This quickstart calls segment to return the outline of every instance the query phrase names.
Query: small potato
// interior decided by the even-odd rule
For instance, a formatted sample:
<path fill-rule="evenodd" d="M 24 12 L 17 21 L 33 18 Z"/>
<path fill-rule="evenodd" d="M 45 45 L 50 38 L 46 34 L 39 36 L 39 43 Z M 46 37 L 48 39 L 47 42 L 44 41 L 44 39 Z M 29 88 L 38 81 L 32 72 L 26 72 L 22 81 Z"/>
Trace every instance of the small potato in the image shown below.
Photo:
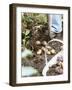
<path fill-rule="evenodd" d="M 48 53 L 46 54 L 51 55 L 51 52 L 49 51 L 46 52 Z"/>
<path fill-rule="evenodd" d="M 52 54 L 56 54 L 56 52 L 53 48 L 51 51 Z"/>
<path fill-rule="evenodd" d="M 53 48 L 50 46 L 46 46 L 47 49 L 50 50 Z"/>
<path fill-rule="evenodd" d="M 48 43 L 45 41 L 43 41 L 42 44 L 46 46 Z"/>
<path fill-rule="evenodd" d="M 40 48 L 37 52 L 38 56 L 39 55 L 43 52 L 42 51 Z"/>
<path fill-rule="evenodd" d="M 40 41 L 36 41 L 36 44 L 39 45 L 42 43 Z"/>
<path fill-rule="evenodd" d="M 42 50 L 45 51 L 47 49 L 44 47 L 42 47 Z"/>

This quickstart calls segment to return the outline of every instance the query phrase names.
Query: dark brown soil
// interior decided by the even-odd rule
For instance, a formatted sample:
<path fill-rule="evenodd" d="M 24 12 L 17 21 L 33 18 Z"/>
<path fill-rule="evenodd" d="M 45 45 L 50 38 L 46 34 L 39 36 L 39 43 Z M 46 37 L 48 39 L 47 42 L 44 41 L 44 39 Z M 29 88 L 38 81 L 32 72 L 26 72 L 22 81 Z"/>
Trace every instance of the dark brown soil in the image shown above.
<path fill-rule="evenodd" d="M 59 66 L 61 65 L 56 64 L 55 63 L 52 67 L 51 66 L 47 72 L 47 76 L 52 76 L 59 75 L 63 74 L 63 68 Z"/>
<path fill-rule="evenodd" d="M 52 76 L 59 75 L 63 74 L 63 61 L 58 61 L 58 63 L 53 65 L 50 67 L 49 68 L 49 69 L 46 74 L 48 75 L 46 76 Z"/>

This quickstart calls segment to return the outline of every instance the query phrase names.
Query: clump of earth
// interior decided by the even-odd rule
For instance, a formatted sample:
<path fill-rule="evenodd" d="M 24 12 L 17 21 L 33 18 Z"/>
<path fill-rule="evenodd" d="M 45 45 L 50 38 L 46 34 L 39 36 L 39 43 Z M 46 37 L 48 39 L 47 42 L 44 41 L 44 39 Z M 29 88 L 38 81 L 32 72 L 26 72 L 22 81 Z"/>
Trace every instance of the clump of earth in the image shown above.
<path fill-rule="evenodd" d="M 59 75 L 63 74 L 63 56 L 57 58 L 57 63 L 52 65 L 53 66 L 49 67 L 49 69 L 46 74 L 48 75 L 46 76 L 52 76 Z"/>

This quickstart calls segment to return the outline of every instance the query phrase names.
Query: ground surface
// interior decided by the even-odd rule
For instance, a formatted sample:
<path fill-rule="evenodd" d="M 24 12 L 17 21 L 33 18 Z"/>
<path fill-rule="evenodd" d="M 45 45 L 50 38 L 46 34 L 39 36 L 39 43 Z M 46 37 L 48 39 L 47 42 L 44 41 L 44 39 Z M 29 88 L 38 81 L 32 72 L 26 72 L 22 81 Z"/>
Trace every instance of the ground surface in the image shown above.
<path fill-rule="evenodd" d="M 41 55 L 37 55 L 36 52 L 37 51 L 34 51 L 34 56 L 32 58 L 22 59 L 22 64 L 24 64 L 24 66 L 31 66 L 38 70 L 40 74 L 39 73 L 40 77 L 42 75 L 42 71 L 45 65 L 45 54 L 43 52 Z M 51 46 L 54 50 L 55 48 L 56 54 L 52 55 L 51 53 L 51 55 L 47 55 L 47 61 L 48 61 L 58 53 L 61 49 L 61 47 L 63 44 L 59 42 L 54 41 L 48 44 Z M 54 72 L 56 70 L 54 68 L 50 68 L 50 69 L 47 73 L 48 77 L 50 75 L 58 75 L 58 73 Z M 41 45 L 40 47 L 36 47 L 35 50 L 37 49 L 42 47 Z M 62 37 L 60 38 L 59 36 L 59 39 L 62 39 Z"/>

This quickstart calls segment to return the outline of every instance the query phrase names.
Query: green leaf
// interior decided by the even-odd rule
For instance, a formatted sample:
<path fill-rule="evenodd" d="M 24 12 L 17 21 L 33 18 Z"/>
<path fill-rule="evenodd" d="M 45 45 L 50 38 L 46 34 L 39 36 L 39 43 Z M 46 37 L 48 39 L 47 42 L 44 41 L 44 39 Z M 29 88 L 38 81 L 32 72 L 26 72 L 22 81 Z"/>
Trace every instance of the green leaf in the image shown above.
<path fill-rule="evenodd" d="M 28 35 L 30 32 L 28 29 L 25 33 L 25 35 Z"/>

